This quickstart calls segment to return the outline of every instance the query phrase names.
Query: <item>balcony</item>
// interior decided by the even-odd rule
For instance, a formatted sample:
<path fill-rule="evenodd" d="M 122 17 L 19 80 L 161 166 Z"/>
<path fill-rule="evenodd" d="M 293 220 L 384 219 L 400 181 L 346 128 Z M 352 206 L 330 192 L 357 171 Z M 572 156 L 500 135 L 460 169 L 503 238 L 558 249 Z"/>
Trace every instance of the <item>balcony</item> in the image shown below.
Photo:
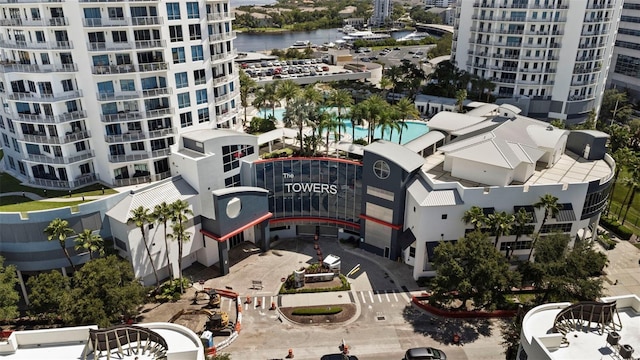
<path fill-rule="evenodd" d="M 114 179 L 112 183 L 116 186 L 127 186 L 140 184 L 155 181 L 159 181 L 167 178 L 171 176 L 171 172 L 170 171 L 152 175 L 135 177 L 124 179 Z"/>
<path fill-rule="evenodd" d="M 598 55 L 596 56 L 578 57 L 577 56 L 576 61 L 580 62 L 593 61 L 597 61 L 602 59 L 603 57 L 602 55 Z"/>
<path fill-rule="evenodd" d="M 102 75 L 123 74 L 137 72 L 163 71 L 167 70 L 168 66 L 167 62 L 158 62 L 154 63 L 148 63 L 136 65 L 131 64 L 117 65 L 95 66 L 92 67 L 92 73 L 96 75 Z"/>
<path fill-rule="evenodd" d="M 74 180 L 69 181 L 59 180 L 44 179 L 38 178 L 29 178 L 28 182 L 35 185 L 48 188 L 58 188 L 71 189 L 92 184 L 99 180 L 99 175 L 92 173 L 84 174 L 80 176 Z"/>
<path fill-rule="evenodd" d="M 572 96 L 568 96 L 567 101 L 583 101 L 589 99 L 595 98 L 595 95 L 588 95 L 590 96 L 584 95 L 570 95 Z"/>
<path fill-rule="evenodd" d="M 167 108 L 162 108 L 151 110 L 144 112 L 139 111 L 125 112 L 120 112 L 116 114 L 101 115 L 101 120 L 108 123 L 113 122 L 130 121 L 143 119 L 148 118 L 152 118 L 161 117 L 166 115 L 170 115 L 174 113 L 173 107 L 165 107 Z"/>
<path fill-rule="evenodd" d="M 598 81 L 595 79 L 590 79 L 592 80 L 573 81 L 571 82 L 571 86 L 583 86 L 595 84 Z"/>
<path fill-rule="evenodd" d="M 20 4 L 27 4 L 34 3 L 32 4 L 41 3 L 60 3 L 65 1 L 63 0 L 0 0 L 0 4 L 4 3 L 13 4 L 19 3 Z"/>
<path fill-rule="evenodd" d="M 174 135 L 176 132 L 174 128 L 169 128 L 165 129 L 161 129 L 147 132 L 140 131 L 134 132 L 129 132 L 124 134 L 112 135 L 105 135 L 105 141 L 108 143 L 118 143 L 135 141 L 142 140 L 149 138 L 165 137 L 168 135 Z"/>
<path fill-rule="evenodd" d="M 109 162 L 115 163 L 126 162 L 138 161 L 143 160 L 154 158 L 163 157 L 170 155 L 170 148 L 163 149 L 147 152 L 140 152 L 135 154 L 117 155 L 109 155 Z"/>
<path fill-rule="evenodd" d="M 237 36 L 237 32 L 235 31 L 231 31 L 231 32 L 220 34 L 209 35 L 209 41 L 211 42 L 215 42 L 229 40 L 235 39 Z"/>
<path fill-rule="evenodd" d="M 78 70 L 76 64 L 57 64 L 51 65 L 27 64 L 9 63 L 0 64 L 0 72 L 8 73 L 13 72 L 36 73 L 42 73 L 65 72 L 77 72 Z"/>
<path fill-rule="evenodd" d="M 220 12 L 218 13 L 213 13 L 207 14 L 207 20 L 210 21 L 224 21 L 235 20 L 235 15 L 231 12 Z"/>
<path fill-rule="evenodd" d="M 231 82 L 234 78 L 235 77 L 231 74 L 232 75 L 226 75 L 220 76 L 213 78 L 213 85 L 215 86 L 226 83 Z"/>
<path fill-rule="evenodd" d="M 231 119 L 232 117 L 237 115 L 239 113 L 238 109 L 233 109 L 230 111 L 224 111 L 216 112 L 216 122 L 219 123 L 224 122 Z"/>
<path fill-rule="evenodd" d="M 163 17 L 122 17 L 120 18 L 84 18 L 83 23 L 84 27 L 99 27 L 140 26 L 163 25 Z"/>
<path fill-rule="evenodd" d="M 18 121 L 23 122 L 35 123 L 54 124 L 59 124 L 77 120 L 84 119 L 87 117 L 86 111 L 75 111 L 77 112 L 66 113 L 58 115 L 30 114 L 18 114 Z"/>
<path fill-rule="evenodd" d="M 605 46 L 606 45 L 603 41 L 602 43 L 596 44 L 580 44 L 578 48 L 581 49 L 585 49 L 600 48 Z"/>
<path fill-rule="evenodd" d="M 69 24 L 67 18 L 58 17 L 56 18 L 34 19 L 0 19 L 0 26 L 25 27 L 45 27 L 66 26 Z"/>
<path fill-rule="evenodd" d="M 10 49 L 20 49 L 59 50 L 73 49 L 73 44 L 69 41 L 62 41 L 40 42 L 13 41 L 8 41 L 0 38 L 0 46 Z"/>
<path fill-rule="evenodd" d="M 82 154 L 68 157 L 62 156 L 50 157 L 52 156 L 29 154 L 25 161 L 37 163 L 42 164 L 71 164 L 95 157 L 94 150 L 89 150 Z"/>
<path fill-rule="evenodd" d="M 597 67 L 590 68 L 586 68 L 578 67 L 574 68 L 574 74 L 580 74 L 597 72 L 601 70 L 601 67 L 599 66 L 595 66 Z"/>
<path fill-rule="evenodd" d="M 98 93 L 97 96 L 98 101 L 117 101 L 134 99 L 139 98 L 153 97 L 163 95 L 172 94 L 172 88 L 157 88 L 155 89 L 151 89 L 140 91 L 127 91 L 123 92 L 103 93 Z"/>
<path fill-rule="evenodd" d="M 106 2 L 124 2 L 128 0 L 78 0 L 81 2 L 87 3 Z M 141 2 L 149 2 L 156 3 L 160 0 L 130 0 L 128 1 Z"/>
<path fill-rule="evenodd" d="M 236 50 L 235 49 L 229 52 L 224 52 L 219 54 L 211 55 L 210 60 L 214 63 L 218 62 L 227 61 L 234 59 L 238 55 Z"/>
<path fill-rule="evenodd" d="M 23 101 L 46 102 L 55 102 L 64 101 L 76 98 L 82 97 L 82 92 L 78 90 L 79 91 L 70 91 L 62 93 L 54 94 L 41 94 L 28 92 L 22 93 L 21 92 L 9 94 L 8 97 L 9 100 Z"/>
<path fill-rule="evenodd" d="M 68 133 L 64 136 L 49 136 L 36 133 L 32 134 L 24 134 L 20 136 L 20 140 L 27 142 L 43 144 L 66 144 L 90 138 L 90 131 L 79 131 L 77 132 Z"/>
<path fill-rule="evenodd" d="M 121 50 L 142 49 L 161 48 L 165 48 L 165 41 L 159 40 L 153 41 L 146 41 L 124 42 L 98 42 L 88 43 L 89 51 L 103 51 L 114 50 L 116 51 Z"/>

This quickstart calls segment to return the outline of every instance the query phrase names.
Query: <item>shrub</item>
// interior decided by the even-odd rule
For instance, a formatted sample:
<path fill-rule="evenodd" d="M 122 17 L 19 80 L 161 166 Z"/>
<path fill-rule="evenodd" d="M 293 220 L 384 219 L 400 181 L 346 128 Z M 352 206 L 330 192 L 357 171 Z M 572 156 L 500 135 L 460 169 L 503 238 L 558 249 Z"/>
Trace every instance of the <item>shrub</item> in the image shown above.
<path fill-rule="evenodd" d="M 600 218 L 600 224 L 624 240 L 629 240 L 633 234 L 633 231 L 623 225 L 615 219 L 609 216 Z"/>
<path fill-rule="evenodd" d="M 308 308 L 301 308 L 295 309 L 292 313 L 292 315 L 304 316 L 321 315 L 334 315 L 339 313 L 343 310 L 341 307 L 337 307 L 333 306 L 333 307 Z"/>
<path fill-rule="evenodd" d="M 369 144 L 368 143 L 367 140 L 363 139 L 357 139 L 353 141 L 353 144 L 361 145 L 365 146 Z"/>
<path fill-rule="evenodd" d="M 177 278 L 166 282 L 162 283 L 155 296 L 156 301 L 161 302 L 171 302 L 179 300 L 181 296 L 180 289 L 180 282 Z M 184 278 L 182 280 L 183 284 L 183 288 L 187 289 L 190 285 L 188 279 Z"/>

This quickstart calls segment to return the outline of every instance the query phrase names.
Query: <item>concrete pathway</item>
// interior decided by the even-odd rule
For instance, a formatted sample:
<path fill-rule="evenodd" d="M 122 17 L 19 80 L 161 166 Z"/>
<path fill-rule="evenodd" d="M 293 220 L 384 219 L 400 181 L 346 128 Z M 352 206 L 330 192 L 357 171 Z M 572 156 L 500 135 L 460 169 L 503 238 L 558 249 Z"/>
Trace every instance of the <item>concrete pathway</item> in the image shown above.
<path fill-rule="evenodd" d="M 628 241 L 620 240 L 613 250 L 605 250 L 609 260 L 609 264 L 605 268 L 606 275 L 604 285 L 604 291 L 607 295 L 612 296 L 631 294 L 635 294 L 640 297 L 640 250 Z"/>

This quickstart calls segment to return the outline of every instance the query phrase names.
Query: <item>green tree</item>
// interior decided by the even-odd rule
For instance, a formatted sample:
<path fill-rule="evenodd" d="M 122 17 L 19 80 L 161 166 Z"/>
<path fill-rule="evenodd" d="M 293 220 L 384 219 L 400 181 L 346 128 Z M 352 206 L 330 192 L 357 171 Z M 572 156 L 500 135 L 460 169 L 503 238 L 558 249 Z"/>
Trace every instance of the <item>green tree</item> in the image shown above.
<path fill-rule="evenodd" d="M 44 272 L 29 278 L 27 282 L 27 286 L 30 290 L 29 297 L 30 302 L 28 312 L 32 316 L 42 317 L 50 320 L 50 321 L 63 316 L 62 311 L 63 305 L 70 300 L 70 290 L 71 282 L 69 277 L 65 277 L 59 271 L 53 270 L 49 272 Z"/>
<path fill-rule="evenodd" d="M 502 235 L 510 235 L 513 228 L 513 224 L 515 220 L 515 216 L 502 211 L 497 213 L 489 214 L 487 217 L 487 223 L 489 227 L 495 235 L 494 247 L 498 247 L 499 239 Z"/>
<path fill-rule="evenodd" d="M 298 84 L 297 84 L 291 80 L 287 79 L 288 80 L 277 81 L 277 94 L 279 98 L 285 100 L 285 105 L 300 92 L 300 88 Z"/>
<path fill-rule="evenodd" d="M 474 230 L 456 242 L 441 242 L 434 250 L 435 257 L 433 263 L 437 275 L 433 280 L 434 300 L 439 301 L 447 300 L 451 293 L 456 290 L 457 298 L 462 301 L 460 308 L 467 306 L 467 301 L 472 300 L 475 307 L 480 308 L 491 307 L 501 301 L 502 293 L 518 282 L 518 275 L 509 269 L 509 266 L 505 258 L 488 240 L 486 234 Z"/>
<path fill-rule="evenodd" d="M 614 153 L 620 149 L 624 147 L 629 147 L 631 136 L 629 128 L 627 126 L 623 126 L 616 124 L 611 125 L 607 131 L 610 136 L 609 141 L 609 145 L 612 153 Z"/>
<path fill-rule="evenodd" d="M 118 322 L 124 317 L 128 318 L 136 315 L 138 307 L 145 302 L 145 289 L 134 276 L 131 264 L 113 255 L 86 263 L 82 268 L 73 275 L 73 287 L 71 291 L 71 301 L 62 304 L 67 323 L 80 325 L 95 324 L 105 327 Z"/>
<path fill-rule="evenodd" d="M 524 208 L 520 208 L 514 215 L 514 230 L 516 236 L 514 242 L 514 250 L 516 249 L 520 238 L 523 235 L 530 235 L 533 228 L 529 225 L 533 220 L 533 216 L 527 212 Z"/>
<path fill-rule="evenodd" d="M 314 106 L 310 105 L 302 96 L 297 96 L 290 101 L 286 106 L 283 118 L 284 126 L 289 128 L 294 127 L 298 127 L 300 146 L 300 151 L 303 152 L 304 146 L 303 147 L 304 136 L 303 131 L 305 125 L 311 125 L 312 121 L 310 119 L 314 110 L 315 112 Z"/>
<path fill-rule="evenodd" d="M 609 201 L 607 209 L 607 212 L 609 212 L 613 201 L 613 197 L 615 189 L 621 170 L 626 167 L 633 163 L 636 155 L 627 147 L 623 147 L 615 151 L 611 155 L 614 160 L 616 165 L 614 175 L 613 181 L 611 186 L 611 190 L 609 194 Z"/>
<path fill-rule="evenodd" d="M 403 129 L 407 127 L 405 120 L 410 117 L 411 118 L 419 118 L 420 114 L 416 108 L 414 103 L 407 98 L 402 98 L 394 105 L 399 114 L 402 125 L 400 127 L 399 139 L 398 143 L 401 144 L 402 142 Z"/>
<path fill-rule="evenodd" d="M 145 228 L 147 224 L 154 222 L 153 216 L 148 209 L 140 205 L 138 208 L 131 210 L 131 216 L 127 219 L 127 224 L 133 224 L 140 229 L 143 241 L 156 282 L 156 290 L 160 285 L 160 283 L 156 267 L 152 257 L 148 242 L 147 235 Z"/>
<path fill-rule="evenodd" d="M 254 91 L 256 84 L 255 80 L 254 80 L 242 70 L 240 70 L 239 73 L 240 92 L 240 96 L 241 104 L 244 109 L 244 119 L 243 126 L 246 126 L 247 120 L 247 114 L 246 110 L 249 105 L 248 100 L 250 93 Z"/>
<path fill-rule="evenodd" d="M 267 83 L 256 92 L 255 97 L 252 105 L 260 110 L 265 106 L 269 106 L 272 111 L 272 116 L 276 117 L 275 116 L 275 109 L 279 104 L 279 99 L 277 91 L 277 82 Z"/>
<path fill-rule="evenodd" d="M 523 319 L 526 312 L 521 304 L 515 317 L 511 319 L 508 319 L 501 324 L 502 344 L 505 349 L 505 360 L 517 360 L 517 352 L 520 345 L 522 325 Z"/>
<path fill-rule="evenodd" d="M 319 133 L 325 132 L 326 140 L 325 144 L 326 148 L 326 152 L 325 155 L 328 156 L 329 154 L 329 144 L 330 134 L 334 134 L 334 139 L 339 142 L 339 134 L 338 136 L 339 129 L 343 129 L 345 128 L 344 124 L 340 121 L 332 114 L 328 112 L 323 112 L 323 115 L 321 115 L 319 125 Z"/>
<path fill-rule="evenodd" d="M 460 112 L 460 114 L 463 110 L 463 104 L 467 97 L 467 93 L 466 89 L 461 89 L 457 91 L 455 96 L 456 98 L 456 104 L 458 107 L 458 112 Z"/>
<path fill-rule="evenodd" d="M 19 315 L 18 309 L 19 295 L 15 288 L 18 282 L 17 276 L 16 267 L 12 265 L 4 266 L 4 258 L 0 256 L 0 320 L 13 319 Z"/>
<path fill-rule="evenodd" d="M 463 214 L 462 221 L 466 224 L 470 224 L 473 226 L 474 230 L 479 231 L 485 225 L 486 221 L 486 217 L 484 213 L 483 209 L 477 206 L 473 206 Z"/>
<path fill-rule="evenodd" d="M 353 98 L 350 92 L 344 89 L 339 89 L 331 92 L 328 99 L 329 105 L 333 106 L 337 108 L 337 120 L 342 123 L 343 117 L 343 110 L 347 109 L 353 106 L 354 102 Z M 345 126 L 339 126 L 338 129 L 338 140 L 340 140 L 342 136 L 341 131 Z"/>
<path fill-rule="evenodd" d="M 626 209 L 622 221 L 623 225 L 626 220 L 629 210 L 633 205 L 634 200 L 637 193 L 640 188 L 640 161 L 636 161 L 631 170 L 631 175 L 628 179 L 627 184 L 628 182 L 629 189 L 628 193 L 629 193 L 628 199 L 626 203 Z"/>
<path fill-rule="evenodd" d="M 171 206 L 164 201 L 154 207 L 153 218 L 158 222 L 163 224 L 164 237 L 165 249 L 166 260 L 169 271 L 169 275 L 171 276 L 171 281 L 173 281 L 173 273 L 169 253 L 169 245 L 167 237 L 167 223 L 171 220 L 173 213 Z"/>
<path fill-rule="evenodd" d="M 104 245 L 104 241 L 102 237 L 98 234 L 94 234 L 92 230 L 88 229 L 84 229 L 81 233 L 77 234 L 75 241 L 74 249 L 78 252 L 83 250 L 88 251 L 90 259 L 93 260 L 93 254 L 97 252 L 99 256 L 104 256 L 105 252 Z"/>
<path fill-rule="evenodd" d="M 67 237 L 75 233 L 73 229 L 69 228 L 69 224 L 67 220 L 63 220 L 58 217 L 50 222 L 48 226 L 44 229 L 44 233 L 47 234 L 47 239 L 50 241 L 54 240 L 58 240 L 66 258 L 75 272 L 76 269 L 73 263 L 66 247 L 66 241 Z"/>
<path fill-rule="evenodd" d="M 532 243 L 531 249 L 528 256 L 528 261 L 531 259 L 534 248 L 537 241 L 538 240 L 543 229 L 550 216 L 555 217 L 559 212 L 562 208 L 562 205 L 558 203 L 558 198 L 550 194 L 545 194 L 534 204 L 534 208 L 538 209 L 542 208 L 544 209 L 544 213 L 542 221 L 539 232 L 535 237 Z"/>
<path fill-rule="evenodd" d="M 188 216 L 193 216 L 193 213 L 188 202 L 183 200 L 177 200 L 171 204 L 172 213 L 173 231 L 169 236 L 178 242 L 178 269 L 181 294 L 184 292 L 184 287 L 182 279 L 182 268 L 183 248 L 183 244 L 191 239 L 189 233 L 185 231 L 185 226 L 188 220 Z"/>
<path fill-rule="evenodd" d="M 321 104 L 324 100 L 324 98 L 321 92 L 317 90 L 313 84 L 309 84 L 311 85 L 308 85 L 303 89 L 302 96 L 308 104 L 314 105 L 316 106 Z"/>
<path fill-rule="evenodd" d="M 614 123 L 618 122 L 623 124 L 627 123 L 633 113 L 633 109 L 629 101 L 626 93 L 615 89 L 607 89 L 604 93 L 600 110 L 600 120 L 605 126 Z"/>

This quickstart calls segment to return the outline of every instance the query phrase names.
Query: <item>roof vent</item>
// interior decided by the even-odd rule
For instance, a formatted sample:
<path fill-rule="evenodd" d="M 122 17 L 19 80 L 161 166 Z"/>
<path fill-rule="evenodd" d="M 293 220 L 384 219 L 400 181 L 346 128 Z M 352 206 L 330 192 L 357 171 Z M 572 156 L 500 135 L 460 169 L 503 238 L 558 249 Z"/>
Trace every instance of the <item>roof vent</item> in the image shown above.
<path fill-rule="evenodd" d="M 546 128 L 547 131 L 553 131 L 554 129 L 554 127 L 552 125 L 548 125 Z"/>

